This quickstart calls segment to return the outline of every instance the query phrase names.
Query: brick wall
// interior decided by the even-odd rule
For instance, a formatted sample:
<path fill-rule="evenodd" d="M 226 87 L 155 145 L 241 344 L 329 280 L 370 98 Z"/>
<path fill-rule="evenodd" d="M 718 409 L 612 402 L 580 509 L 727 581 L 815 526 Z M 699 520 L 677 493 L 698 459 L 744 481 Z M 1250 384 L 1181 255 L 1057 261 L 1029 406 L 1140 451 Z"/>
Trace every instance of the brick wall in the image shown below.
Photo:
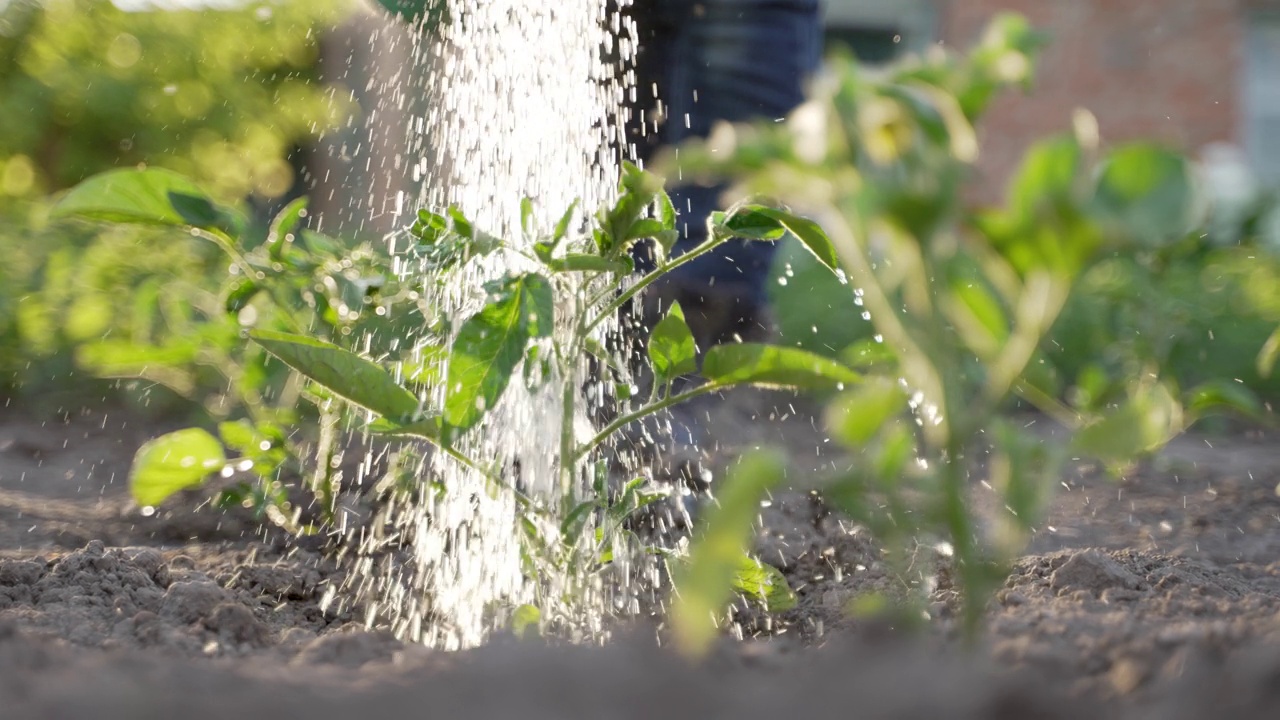
<path fill-rule="evenodd" d="M 946 44 L 962 50 L 976 41 L 993 12 L 1010 9 L 1026 16 L 1034 26 L 1050 33 L 1051 43 L 1043 52 L 1035 88 L 1029 96 L 1014 92 L 995 103 L 981 128 L 984 155 L 980 163 L 981 175 L 990 182 L 981 185 L 976 199 L 986 201 L 999 197 L 1009 174 L 1030 142 L 1047 134 L 1069 129 L 1073 108 L 1084 107 L 1096 114 L 1104 143 L 1141 138 L 1158 139 L 1193 154 L 1208 142 L 1241 140 L 1241 77 L 1246 16 L 1242 0 L 945 0 L 939 3 L 938 37 Z"/>

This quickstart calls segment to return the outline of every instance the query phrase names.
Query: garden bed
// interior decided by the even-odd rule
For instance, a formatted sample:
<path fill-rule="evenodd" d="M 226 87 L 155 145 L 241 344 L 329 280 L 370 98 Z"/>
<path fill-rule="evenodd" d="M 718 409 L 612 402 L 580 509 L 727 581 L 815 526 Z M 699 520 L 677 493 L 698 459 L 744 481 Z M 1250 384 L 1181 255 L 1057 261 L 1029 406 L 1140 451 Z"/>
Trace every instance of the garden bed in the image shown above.
<path fill-rule="evenodd" d="M 740 644 L 726 640 L 701 668 L 656 647 L 644 628 L 606 648 L 559 648 L 502 640 L 480 651 L 438 654 L 363 629 L 362 617 L 322 611 L 321 599 L 343 573 L 318 554 L 260 535 L 249 520 L 173 502 L 151 518 L 130 505 L 124 481 L 133 452 L 148 436 L 167 430 L 122 411 L 91 411 L 46 422 L 9 407 L 0 416 L 0 701 L 7 717 L 343 717 L 374 712 L 487 717 L 757 717 L 838 712 L 866 717 L 1275 717 L 1280 706 L 1280 451 L 1267 436 L 1184 436 L 1123 482 L 1110 481 L 1083 465 L 1066 475 L 1047 520 L 990 608 L 988 631 L 973 652 L 952 638 L 954 605 L 943 558 L 932 545 L 919 548 L 919 563 L 944 565 L 929 609 L 932 632 L 910 639 L 878 620 L 851 618 L 843 611 L 856 597 L 912 581 L 889 573 L 870 539 L 831 512 L 804 487 L 805 462 L 825 462 L 808 417 L 746 394 L 742 402 L 724 403 L 713 422 L 719 436 L 744 442 L 780 440 L 793 451 L 795 489 L 774 496 L 756 547 L 763 559 L 781 566 L 799 595 L 799 608 L 752 625 L 759 636 Z M 987 497 L 975 477 L 974 500 Z"/>

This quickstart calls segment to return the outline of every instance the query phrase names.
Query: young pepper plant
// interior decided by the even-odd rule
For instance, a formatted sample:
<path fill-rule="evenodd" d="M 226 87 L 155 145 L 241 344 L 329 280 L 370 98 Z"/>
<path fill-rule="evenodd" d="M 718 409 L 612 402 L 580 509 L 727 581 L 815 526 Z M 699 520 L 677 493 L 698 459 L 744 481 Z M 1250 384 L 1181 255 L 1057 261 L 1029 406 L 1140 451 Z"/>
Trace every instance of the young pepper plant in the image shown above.
<path fill-rule="evenodd" d="M 1164 444 L 1208 408 L 1154 375 L 1133 380 L 1119 404 L 1092 412 L 1064 404 L 1044 376 L 1040 346 L 1083 273 L 1101 258 L 1171 243 L 1194 230 L 1198 221 L 1188 163 L 1172 153 L 1131 146 L 1102 153 L 1092 116 L 1077 113 L 1074 133 L 1035 144 L 1012 181 L 1004 208 L 977 212 L 967 209 L 965 185 L 979 152 L 974 124 L 1001 87 L 1029 82 L 1040 37 L 1017 15 L 1001 15 L 967 58 L 937 54 L 909 60 L 872 77 L 848 57 L 834 57 L 810 100 L 786 122 L 736 126 L 687 145 L 655 167 L 703 181 L 734 181 L 737 196 L 763 196 L 800 211 L 805 218 L 776 209 L 746 208 L 723 220 L 739 234 L 771 240 L 789 232 L 846 277 L 878 335 L 845 351 L 845 360 L 863 371 L 865 380 L 838 393 L 825 410 L 827 433 L 847 451 L 849 460 L 826 480 L 826 496 L 884 543 L 907 585 L 916 548 L 935 543 L 951 566 L 943 578 L 961 598 L 962 625 L 972 632 L 980 621 L 987 598 L 1038 523 L 1062 462 L 1070 456 L 1099 458 L 1117 467 Z M 969 502 L 978 457 L 986 459 L 985 478 L 1006 510 L 984 524 Z M 1070 441 L 1048 442 L 1013 415 L 1015 401 L 1065 426 Z"/>
<path fill-rule="evenodd" d="M 589 438 L 577 439 L 571 422 L 580 391 L 573 380 L 575 368 L 590 354 L 603 354 L 602 329 L 634 297 L 665 274 L 707 252 L 737 234 L 734 219 L 750 207 L 713 219 L 708 240 L 681 255 L 667 256 L 675 238 L 675 212 L 657 177 L 628 166 L 620 182 L 617 200 L 594 216 L 585 232 L 571 235 L 573 207 L 546 236 L 535 235 L 526 223 L 527 242 L 518 245 L 479 230 L 455 207 L 441 214 L 423 210 L 410 232 L 419 241 L 418 256 L 429 257 L 438 271 L 455 270 L 469 262 L 502 249 L 535 260 L 542 269 L 506 275 L 488 284 L 486 305 L 461 323 L 440 354 L 444 402 L 436 408 L 426 404 L 427 392 L 411 393 L 368 359 L 311 338 L 254 332 L 250 337 L 305 376 L 378 416 L 370 426 L 376 433 L 423 437 L 472 468 L 482 469 L 476 459 L 459 456 L 455 441 L 466 432 L 482 432 L 485 414 L 499 403 L 507 387 L 521 377 L 516 369 L 536 363 L 554 366 L 541 375 L 561 381 L 564 418 L 558 451 L 563 493 L 568 494 L 575 478 L 610 439 L 628 424 L 697 396 L 747 384 L 800 389 L 831 389 L 858 382 L 859 375 L 839 362 L 796 349 L 762 344 L 723 345 L 708 349 L 700 369 L 703 383 L 677 393 L 671 390 L 674 378 L 698 370 L 696 347 L 678 306 L 671 308 L 650 336 L 646 357 L 658 382 L 649 397 L 627 406 Z M 654 241 L 661 257 L 653 270 L 634 280 L 631 250 L 640 241 Z M 552 340 L 550 357 L 536 354 L 548 337 Z M 822 247 L 820 258 L 834 258 L 830 247 Z M 371 376 L 359 383 L 351 381 L 357 374 Z M 552 333 L 555 327 L 568 327 L 568 332 Z"/>
<path fill-rule="evenodd" d="M 762 344 L 723 345 L 708 349 L 700 367 L 701 383 L 676 393 L 672 381 L 698 369 L 698 349 L 678 307 L 672 307 L 650 335 L 646 358 L 657 381 L 648 397 L 624 399 L 616 416 L 586 438 L 576 434 L 574 419 L 581 392 L 575 372 L 591 353 L 613 362 L 602 350 L 605 327 L 629 301 L 660 277 L 737 235 L 736 218 L 767 209 L 745 207 L 712 219 L 708 240 L 680 256 L 667 256 L 675 238 L 675 212 L 657 177 L 628 166 L 620 182 L 617 200 L 591 218 L 585 232 L 571 233 L 574 207 L 544 236 L 531 227 L 532 207 L 526 204 L 523 243 L 514 243 L 479 230 L 455 207 L 441 214 L 423 210 L 410 232 L 421 244 L 414 252 L 438 273 L 456 271 L 479 258 L 503 251 L 520 255 L 540 269 L 510 273 L 487 284 L 485 306 L 460 323 L 445 346 L 432 348 L 441 365 L 434 372 L 443 394 L 426 385 L 412 392 L 372 360 L 312 338 L 256 331 L 249 337 L 307 378 L 374 415 L 368 429 L 381 435 L 425 438 L 457 462 L 495 483 L 511 488 L 524 507 L 530 563 L 550 563 L 581 579 L 612 563 L 616 534 L 625 531 L 626 518 L 660 496 L 645 491 L 640 480 L 627 483 L 616 500 L 608 490 L 601 450 L 626 426 L 688 399 L 740 385 L 831 391 L 859 382 L 859 374 L 839 362 L 796 349 Z M 563 405 L 558 448 L 559 494 L 549 502 L 529 495 L 478 458 L 468 456 L 459 440 L 469 433 L 483 433 L 488 412 L 497 406 L 512 383 L 526 382 L 533 366 L 540 382 L 558 382 Z M 739 590 L 780 610 L 793 601 L 780 574 L 744 556 L 736 568 Z M 632 248 L 642 240 L 655 243 L 659 259 L 654 270 L 633 279 Z M 828 261 L 834 252 L 814 238 L 816 254 Z M 550 536 L 540 528 L 547 515 L 560 521 Z M 583 477 L 593 478 L 586 498 L 575 495 Z"/>
<path fill-rule="evenodd" d="M 479 458 L 467 456 L 458 440 L 468 433 L 484 433 L 485 419 L 513 382 L 559 382 L 563 406 L 560 441 L 555 449 L 560 469 L 559 538 L 532 537 L 548 563 L 581 562 L 570 549 L 593 516 L 600 521 L 586 565 L 608 565 L 612 540 L 630 514 L 656 499 L 633 481 L 613 500 L 601 479 L 600 453 L 615 435 L 630 424 L 691 398 L 741 385 L 830 391 L 859 382 L 859 375 L 842 363 L 796 349 L 756 343 L 710 347 L 700 364 L 701 384 L 676 392 L 672 381 L 698 369 L 698 353 L 679 307 L 671 307 L 649 338 L 646 359 L 657 382 L 647 398 L 623 398 L 617 413 L 587 438 L 576 436 L 573 421 L 581 393 L 574 370 L 589 356 L 617 365 L 604 349 L 606 329 L 628 303 L 662 276 L 739 234 L 738 218 L 769 210 L 745 207 L 712 219 L 708 240 L 677 257 L 668 255 L 676 238 L 676 213 L 658 178 L 629 165 L 621 178 L 617 200 L 591 217 L 584 228 L 573 226 L 576 208 L 570 207 L 555 226 L 543 234 L 533 227 L 531 203 L 524 203 L 524 237 L 517 243 L 479 230 L 457 207 L 438 213 L 423 210 L 409 231 L 415 243 L 405 251 L 429 276 L 444 277 L 499 252 L 518 255 L 538 269 L 509 273 L 486 284 L 484 306 L 451 328 L 445 319 L 429 328 L 427 316 L 412 303 L 380 306 L 378 315 L 398 325 L 382 342 L 399 348 L 375 356 L 342 346 L 351 334 L 332 320 L 343 318 L 347 307 L 307 295 L 313 283 L 290 244 L 302 206 L 287 207 L 263 245 L 246 251 L 233 213 L 214 204 L 183 178 L 161 171 L 127 172 L 89 180 L 61 202 L 62 215 L 114 222 L 138 222 L 182 227 L 222 248 L 239 272 L 227 294 L 229 310 L 262 295 L 284 310 L 275 326 L 246 328 L 248 339 L 310 381 L 305 393 L 335 421 L 334 400 L 359 409 L 369 432 L 389 438 L 419 438 L 496 484 L 515 485 Z M 295 451 L 275 452 L 285 436 L 263 421 L 222 425 L 221 441 L 201 429 L 184 430 L 156 439 L 138 451 L 130 482 L 138 502 L 151 506 L 228 468 L 249 467 L 266 477 Z M 789 596 L 781 577 L 755 563 L 749 569 L 761 598 L 784 604 Z M 636 279 L 631 251 L 638 242 L 653 242 L 658 260 L 654 269 Z M 334 450 L 333 433 L 321 430 L 322 446 L 312 463 L 322 475 Z M 322 480 L 313 489 L 327 517 L 332 517 L 337 490 Z M 548 515 L 549 508 L 515 488 L 529 515 Z M 594 476 L 592 497 L 574 498 L 575 479 Z M 815 255 L 828 264 L 836 257 L 829 246 L 814 244 Z M 301 317 L 288 313 L 309 302 L 311 312 Z M 229 461 L 227 447 L 240 456 Z"/>

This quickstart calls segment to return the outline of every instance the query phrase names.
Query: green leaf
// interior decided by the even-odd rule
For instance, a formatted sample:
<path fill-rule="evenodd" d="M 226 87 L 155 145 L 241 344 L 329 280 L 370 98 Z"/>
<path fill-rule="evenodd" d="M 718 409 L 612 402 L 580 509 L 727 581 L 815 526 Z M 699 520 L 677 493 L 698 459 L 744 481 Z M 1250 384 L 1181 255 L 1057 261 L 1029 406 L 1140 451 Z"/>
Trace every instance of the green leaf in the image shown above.
<path fill-rule="evenodd" d="M 992 86 L 984 101 L 1001 85 L 1020 84 L 1026 88 L 1033 78 L 1035 52 L 1047 42 L 1047 35 L 1033 29 L 1026 17 L 1018 13 L 1006 11 L 994 16 L 989 23 L 980 44 L 973 53 L 973 64 L 979 72 L 973 74 L 985 79 L 974 84 Z M 985 101 L 969 108 L 972 117 L 984 109 Z"/>
<path fill-rule="evenodd" d="M 1260 377 L 1269 378 L 1280 355 L 1280 327 L 1277 327 L 1268 337 L 1256 359 L 1256 368 Z"/>
<path fill-rule="evenodd" d="M 857 387 L 842 394 L 826 409 L 826 427 L 831 434 L 848 447 L 857 448 L 865 444 L 878 433 L 887 420 L 905 411 L 907 406 L 905 394 L 896 382 L 888 378 L 877 378 L 860 383 Z"/>
<path fill-rule="evenodd" d="M 761 211 L 760 206 L 746 206 L 729 213 L 715 213 L 712 217 L 715 222 L 728 231 L 732 236 L 740 238 L 773 241 L 779 240 L 785 236 L 786 230 L 776 218 Z"/>
<path fill-rule="evenodd" d="M 423 345 L 415 349 L 413 358 L 402 362 L 401 369 L 404 382 L 425 385 L 429 387 L 439 386 L 443 379 L 444 365 L 448 355 L 448 351 L 445 347 L 434 345 Z"/>
<path fill-rule="evenodd" d="M 241 277 L 232 281 L 229 285 L 227 296 L 224 302 L 224 306 L 227 312 L 232 314 L 237 313 L 249 304 L 256 295 L 264 289 L 257 281 Z"/>
<path fill-rule="evenodd" d="M 1190 164 L 1184 156 L 1148 144 L 1133 144 L 1115 150 L 1104 160 L 1096 189 L 1095 204 L 1104 215 L 1121 226 L 1140 243 L 1150 247 L 1157 247 L 1180 239 L 1197 226 L 1202 218 Z"/>
<path fill-rule="evenodd" d="M 770 280 L 766 285 L 770 308 L 779 333 L 778 344 L 797 347 L 824 355 L 835 357 L 842 349 L 859 340 L 870 340 L 875 333 L 874 325 L 863 316 L 864 309 L 849 284 L 820 261 L 795 238 L 787 237 L 781 240 L 774 257 Z"/>
<path fill-rule="evenodd" d="M 796 608 L 797 598 L 780 570 L 744 553 L 741 557 L 739 567 L 734 575 L 732 583 L 733 589 L 745 596 L 762 604 L 766 610 L 773 612 L 781 612 Z"/>
<path fill-rule="evenodd" d="M 603 212 L 599 218 L 602 232 L 596 232 L 595 239 L 601 255 L 611 256 L 631 239 L 630 230 L 642 217 L 658 193 L 662 191 L 663 181 L 656 176 L 644 171 L 629 163 L 624 163 L 624 170 L 619 186 L 620 192 L 614 205 Z"/>
<path fill-rule="evenodd" d="M 687 562 L 673 569 L 675 600 L 671 616 L 676 642 L 683 652 L 697 656 L 704 655 L 717 635 L 716 620 L 729 601 L 735 588 L 735 582 L 743 568 L 743 558 L 750 544 L 761 501 L 768 491 L 784 479 L 786 466 L 783 457 L 775 451 L 753 450 L 730 469 L 716 505 L 709 510 L 704 524 L 692 544 Z"/>
<path fill-rule="evenodd" d="M 906 473 L 908 464 L 914 458 L 918 457 L 916 438 L 911 426 L 906 422 L 898 422 L 890 420 L 883 423 L 882 438 L 870 468 L 873 477 L 885 488 L 896 486 Z"/>
<path fill-rule="evenodd" d="M 215 437 L 200 428 L 189 428 L 161 436 L 145 443 L 135 455 L 129 478 L 130 493 L 138 504 L 144 506 L 156 506 L 172 495 L 182 490 L 200 485 L 209 476 L 220 471 L 227 464 L 223 448 Z"/>
<path fill-rule="evenodd" d="M 553 246 L 550 242 L 542 241 L 534 244 L 533 248 L 535 256 L 542 262 L 550 265 L 556 261 L 553 256 L 554 250 Z"/>
<path fill-rule="evenodd" d="M 219 422 L 219 435 L 223 443 L 229 448 L 243 454 L 261 451 L 260 443 L 262 439 L 256 431 L 251 423 L 246 420 Z"/>
<path fill-rule="evenodd" d="M 666 492 L 641 492 L 646 483 L 646 478 L 641 477 L 630 480 L 625 486 L 619 498 L 607 508 L 609 518 L 619 524 L 643 508 L 668 496 Z"/>
<path fill-rule="evenodd" d="M 318 232 L 304 229 L 300 233 L 303 242 L 307 249 L 313 253 L 325 255 L 332 257 L 337 255 L 345 249 L 344 244 L 340 241 Z"/>
<path fill-rule="evenodd" d="M 654 235 L 653 238 L 662 250 L 662 257 L 670 257 L 672 250 L 680 237 L 679 232 L 673 229 L 665 229 Z"/>
<path fill-rule="evenodd" d="M 423 438 L 437 443 L 444 437 L 444 428 L 441 416 L 431 416 L 424 419 L 405 424 L 397 423 L 384 418 L 376 420 L 368 425 L 368 429 L 375 434 L 390 436 L 407 436 Z"/>
<path fill-rule="evenodd" d="M 561 523 L 560 530 L 561 540 L 567 545 L 572 545 L 577 542 L 592 511 L 599 507 L 599 503 L 595 499 L 582 502 L 572 508 Z"/>
<path fill-rule="evenodd" d="M 707 352 L 702 371 L 704 377 L 719 385 L 752 384 L 757 386 L 803 390 L 824 390 L 841 389 L 843 385 L 857 382 L 862 378 L 859 374 L 838 362 L 804 350 L 765 344 L 740 343 L 716 345 Z"/>
<path fill-rule="evenodd" d="M 584 349 L 594 357 L 606 366 L 619 371 L 621 367 L 617 355 L 609 350 L 606 346 L 597 339 L 588 337 L 584 341 Z"/>
<path fill-rule="evenodd" d="M 663 229 L 672 230 L 676 228 L 676 224 L 678 217 L 673 203 L 668 193 L 664 191 L 657 192 L 658 217 Z"/>
<path fill-rule="evenodd" d="M 519 639 L 538 635 L 541 621 L 541 613 L 535 605 L 525 604 L 516 608 L 512 617 L 512 631 Z"/>
<path fill-rule="evenodd" d="M 447 208 L 446 213 L 451 222 L 453 230 L 465 238 L 472 239 L 475 235 L 475 231 L 474 227 L 470 221 L 460 209 L 455 206 L 451 206 Z"/>
<path fill-rule="evenodd" d="M 1137 388 L 1126 401 L 1108 415 L 1078 431 L 1073 439 L 1073 450 L 1115 466 L 1126 465 L 1139 457 L 1160 447 L 1183 429 L 1181 405 L 1162 383 Z"/>
<path fill-rule="evenodd" d="M 76 217 L 101 221 L 172 226 L 189 226 L 206 227 L 205 222 L 216 222 L 221 215 L 208 212 L 214 206 L 191 180 L 175 172 L 155 168 L 142 170 L 132 169 L 113 170 L 91 177 L 72 188 L 51 210 L 51 218 Z M 177 208 L 173 200 L 174 196 L 179 197 Z"/>
<path fill-rule="evenodd" d="M 495 290 L 496 298 L 463 325 L 453 345 L 449 363 L 444 418 L 447 424 L 458 429 L 468 429 L 480 420 L 486 411 L 494 406 L 508 385 L 514 370 L 524 356 L 526 346 L 531 338 L 549 336 L 554 319 L 553 295 L 549 282 L 537 274 L 526 274 L 504 280 Z"/>
<path fill-rule="evenodd" d="M 779 239 L 775 237 L 768 237 L 762 224 L 764 220 L 772 220 L 779 227 L 790 233 L 824 265 L 833 271 L 838 268 L 839 260 L 833 244 L 819 225 L 812 221 L 775 208 L 757 205 L 748 205 L 733 214 L 725 226 L 737 233 L 749 230 L 758 234 L 741 236 L 767 240 Z M 749 217 L 739 222 L 733 219 L 745 211 Z"/>
<path fill-rule="evenodd" d="M 552 377 L 552 367 L 550 359 L 542 357 L 541 348 L 536 345 L 528 346 L 523 365 L 523 373 L 525 385 L 529 390 L 536 390 L 541 387 Z"/>
<path fill-rule="evenodd" d="M 946 309 L 958 333 L 968 347 L 984 359 L 992 359 L 997 356 L 1007 341 L 1010 331 L 1009 323 L 1004 308 L 984 280 L 979 277 L 962 275 L 951 279 L 950 284 L 951 302 L 947 303 Z"/>
<path fill-rule="evenodd" d="M 283 255 L 289 244 L 286 240 L 287 236 L 294 233 L 301 221 L 307 216 L 308 198 L 300 197 L 287 204 L 274 218 L 268 232 L 267 242 L 270 247 L 269 254 L 272 259 L 279 260 Z"/>
<path fill-rule="evenodd" d="M 554 230 L 554 234 L 552 238 L 551 248 L 553 251 L 562 239 L 566 236 L 575 211 L 579 202 L 575 199 L 570 205 L 558 222 Z"/>
<path fill-rule="evenodd" d="M 434 244 L 440 240 L 442 236 L 450 231 L 450 224 L 448 219 L 443 216 L 426 209 L 420 209 L 416 220 L 410 229 L 410 233 L 424 243 L 429 245 Z"/>
<path fill-rule="evenodd" d="M 549 268 L 556 272 L 594 272 L 629 273 L 633 268 L 629 263 L 621 259 L 617 260 L 611 260 L 597 255 L 582 253 L 570 253 L 561 258 L 542 258 Z"/>
<path fill-rule="evenodd" d="M 308 337 L 256 329 L 250 333 L 250 337 L 274 356 L 316 383 L 351 402 L 393 420 L 400 421 L 411 417 L 418 411 L 419 403 L 415 395 L 399 385 L 384 368 L 369 360 L 337 346 Z"/>
<path fill-rule="evenodd" d="M 680 305 L 677 301 L 671 307 L 667 314 L 654 328 L 649 339 L 647 352 L 658 380 L 664 382 L 697 370 L 696 358 L 697 350 L 693 336 L 686 322 Z"/>
<path fill-rule="evenodd" d="M 218 426 L 218 433 L 223 444 L 243 457 L 251 459 L 255 465 L 255 471 L 261 475 L 277 468 L 287 460 L 288 454 L 284 447 L 285 437 L 278 427 L 268 425 L 259 427 L 246 420 L 221 422 Z"/>
<path fill-rule="evenodd" d="M 177 340 L 166 346 L 149 346 L 125 340 L 108 340 L 85 343 L 76 349 L 76 359 L 78 364 L 102 376 L 134 375 L 150 367 L 182 368 L 195 362 L 200 353 L 199 343 Z"/>
<path fill-rule="evenodd" d="M 1224 410 L 1233 411 L 1250 418 L 1261 419 L 1265 417 L 1265 410 L 1257 395 L 1246 385 L 1229 380 L 1222 379 L 1205 382 L 1187 392 L 1183 403 L 1188 413 L 1192 416 L 1198 418 L 1215 411 Z"/>
<path fill-rule="evenodd" d="M 665 228 L 661 220 L 654 218 L 641 218 L 633 223 L 626 233 L 626 240 L 633 240 L 653 237 L 662 232 Z"/>
<path fill-rule="evenodd" d="M 1025 154 L 1021 165 L 1010 185 L 1009 205 L 1023 221 L 1033 220 L 1047 209 L 1071 204 L 1082 161 L 1081 149 L 1076 141 L 1068 136 L 1036 142 Z"/>
<path fill-rule="evenodd" d="M 994 442 L 989 473 L 989 481 L 1013 517 L 1002 517 L 1003 522 L 997 522 L 997 539 L 1002 539 L 1006 551 L 1014 553 L 1022 551 L 1028 531 L 1040 522 L 1046 504 L 1058 479 L 1062 448 L 1012 422 L 999 421 L 989 430 Z"/>
<path fill-rule="evenodd" d="M 882 342 L 877 342 L 873 337 L 853 342 L 840 352 L 839 356 L 842 361 L 852 368 L 861 370 L 865 370 L 896 365 L 897 357 L 893 350 Z"/>
<path fill-rule="evenodd" d="M 211 229 L 218 229 L 234 233 L 235 229 L 229 214 L 221 210 L 208 199 L 202 196 L 173 191 L 168 194 L 168 200 L 175 211 L 185 220 L 186 224 L 192 227 Z"/>
<path fill-rule="evenodd" d="M 534 208 L 532 200 L 527 197 L 521 199 L 521 228 L 527 234 L 532 234 L 533 230 L 533 218 Z"/>
<path fill-rule="evenodd" d="M 657 199 L 658 207 L 658 216 L 662 229 L 653 236 L 663 251 L 663 257 L 669 257 L 672 249 L 679 238 L 679 234 L 676 229 L 677 214 L 669 195 L 664 191 L 658 193 Z"/>

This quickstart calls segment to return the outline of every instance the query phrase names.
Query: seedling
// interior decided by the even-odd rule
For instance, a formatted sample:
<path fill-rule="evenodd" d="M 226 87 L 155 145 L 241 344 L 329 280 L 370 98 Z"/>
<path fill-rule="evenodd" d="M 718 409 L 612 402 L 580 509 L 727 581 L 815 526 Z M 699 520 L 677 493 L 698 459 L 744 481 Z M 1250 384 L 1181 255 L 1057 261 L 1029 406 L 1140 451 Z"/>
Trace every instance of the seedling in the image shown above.
<path fill-rule="evenodd" d="M 858 383 L 860 375 L 842 363 L 798 349 L 762 344 L 720 345 L 707 350 L 700 365 L 701 382 L 678 390 L 674 380 L 698 370 L 698 351 L 678 305 L 671 308 L 650 334 L 644 362 L 655 381 L 647 398 L 614 398 L 619 411 L 587 438 L 575 435 L 574 419 L 581 399 L 578 368 L 591 356 L 618 372 L 619 363 L 602 350 L 609 325 L 633 298 L 668 272 L 712 250 L 762 217 L 782 228 L 795 228 L 820 260 L 832 263 L 836 253 L 808 222 L 764 206 L 746 205 L 712 217 L 707 241 L 676 258 L 668 254 L 676 238 L 674 210 L 657 177 L 627 166 L 615 202 L 587 220 L 584 231 L 574 233 L 575 207 L 570 207 L 555 226 L 542 234 L 532 226 L 532 206 L 526 202 L 523 239 L 498 238 L 475 226 L 458 208 L 421 212 L 408 232 L 415 242 L 397 259 L 426 269 L 430 278 L 442 278 L 503 252 L 520 255 L 538 269 L 504 274 L 485 285 L 485 305 L 470 316 L 458 319 L 430 318 L 412 302 L 382 304 L 377 312 L 401 331 L 380 344 L 399 347 L 379 358 L 352 350 L 352 340 L 366 342 L 374 329 L 355 336 L 342 324 L 350 305 L 297 303 L 315 270 L 310 249 L 297 247 L 303 205 L 289 206 L 276 221 L 266 243 L 250 250 L 243 246 L 235 213 L 212 202 L 184 178 L 161 170 L 119 171 L 84 182 L 59 203 L 60 215 L 119 222 L 180 226 L 224 250 L 236 271 L 227 293 L 227 311 L 238 312 L 259 296 L 278 307 L 283 329 L 245 326 L 246 337 L 309 381 L 302 394 L 320 409 L 321 431 L 310 487 L 327 522 L 335 517 L 338 490 L 331 476 L 339 402 L 358 411 L 344 415 L 377 437 L 423 439 L 464 467 L 514 491 L 522 504 L 533 564 L 546 563 L 586 575 L 613 561 L 613 544 L 629 516 L 659 499 L 636 480 L 611 493 L 604 472 L 607 446 L 627 426 L 689 399 L 743 385 L 809 391 L 832 391 Z M 298 455 L 274 424 L 258 421 L 222 424 L 219 441 L 203 429 L 184 430 L 153 440 L 137 454 L 130 484 L 138 503 L 154 505 L 231 467 L 258 473 L 260 487 L 279 494 L 279 472 Z M 467 453 L 462 438 L 485 431 L 485 420 L 513 383 L 559 383 L 561 430 L 556 455 L 560 475 L 555 498 L 536 498 L 503 470 Z M 757 562 L 739 562 L 742 592 L 785 605 L 785 583 Z M 314 532 L 322 526 L 303 526 L 278 496 L 266 502 L 272 518 L 298 532 Z M 633 246 L 653 242 L 659 260 L 654 270 L 634 279 Z M 369 287 L 396 286 L 383 264 L 368 282 Z M 780 231 L 756 234 L 761 241 L 777 241 Z M 555 534 L 546 532 L 546 518 L 559 518 Z M 580 498 L 581 479 L 590 479 L 588 495 Z"/>

